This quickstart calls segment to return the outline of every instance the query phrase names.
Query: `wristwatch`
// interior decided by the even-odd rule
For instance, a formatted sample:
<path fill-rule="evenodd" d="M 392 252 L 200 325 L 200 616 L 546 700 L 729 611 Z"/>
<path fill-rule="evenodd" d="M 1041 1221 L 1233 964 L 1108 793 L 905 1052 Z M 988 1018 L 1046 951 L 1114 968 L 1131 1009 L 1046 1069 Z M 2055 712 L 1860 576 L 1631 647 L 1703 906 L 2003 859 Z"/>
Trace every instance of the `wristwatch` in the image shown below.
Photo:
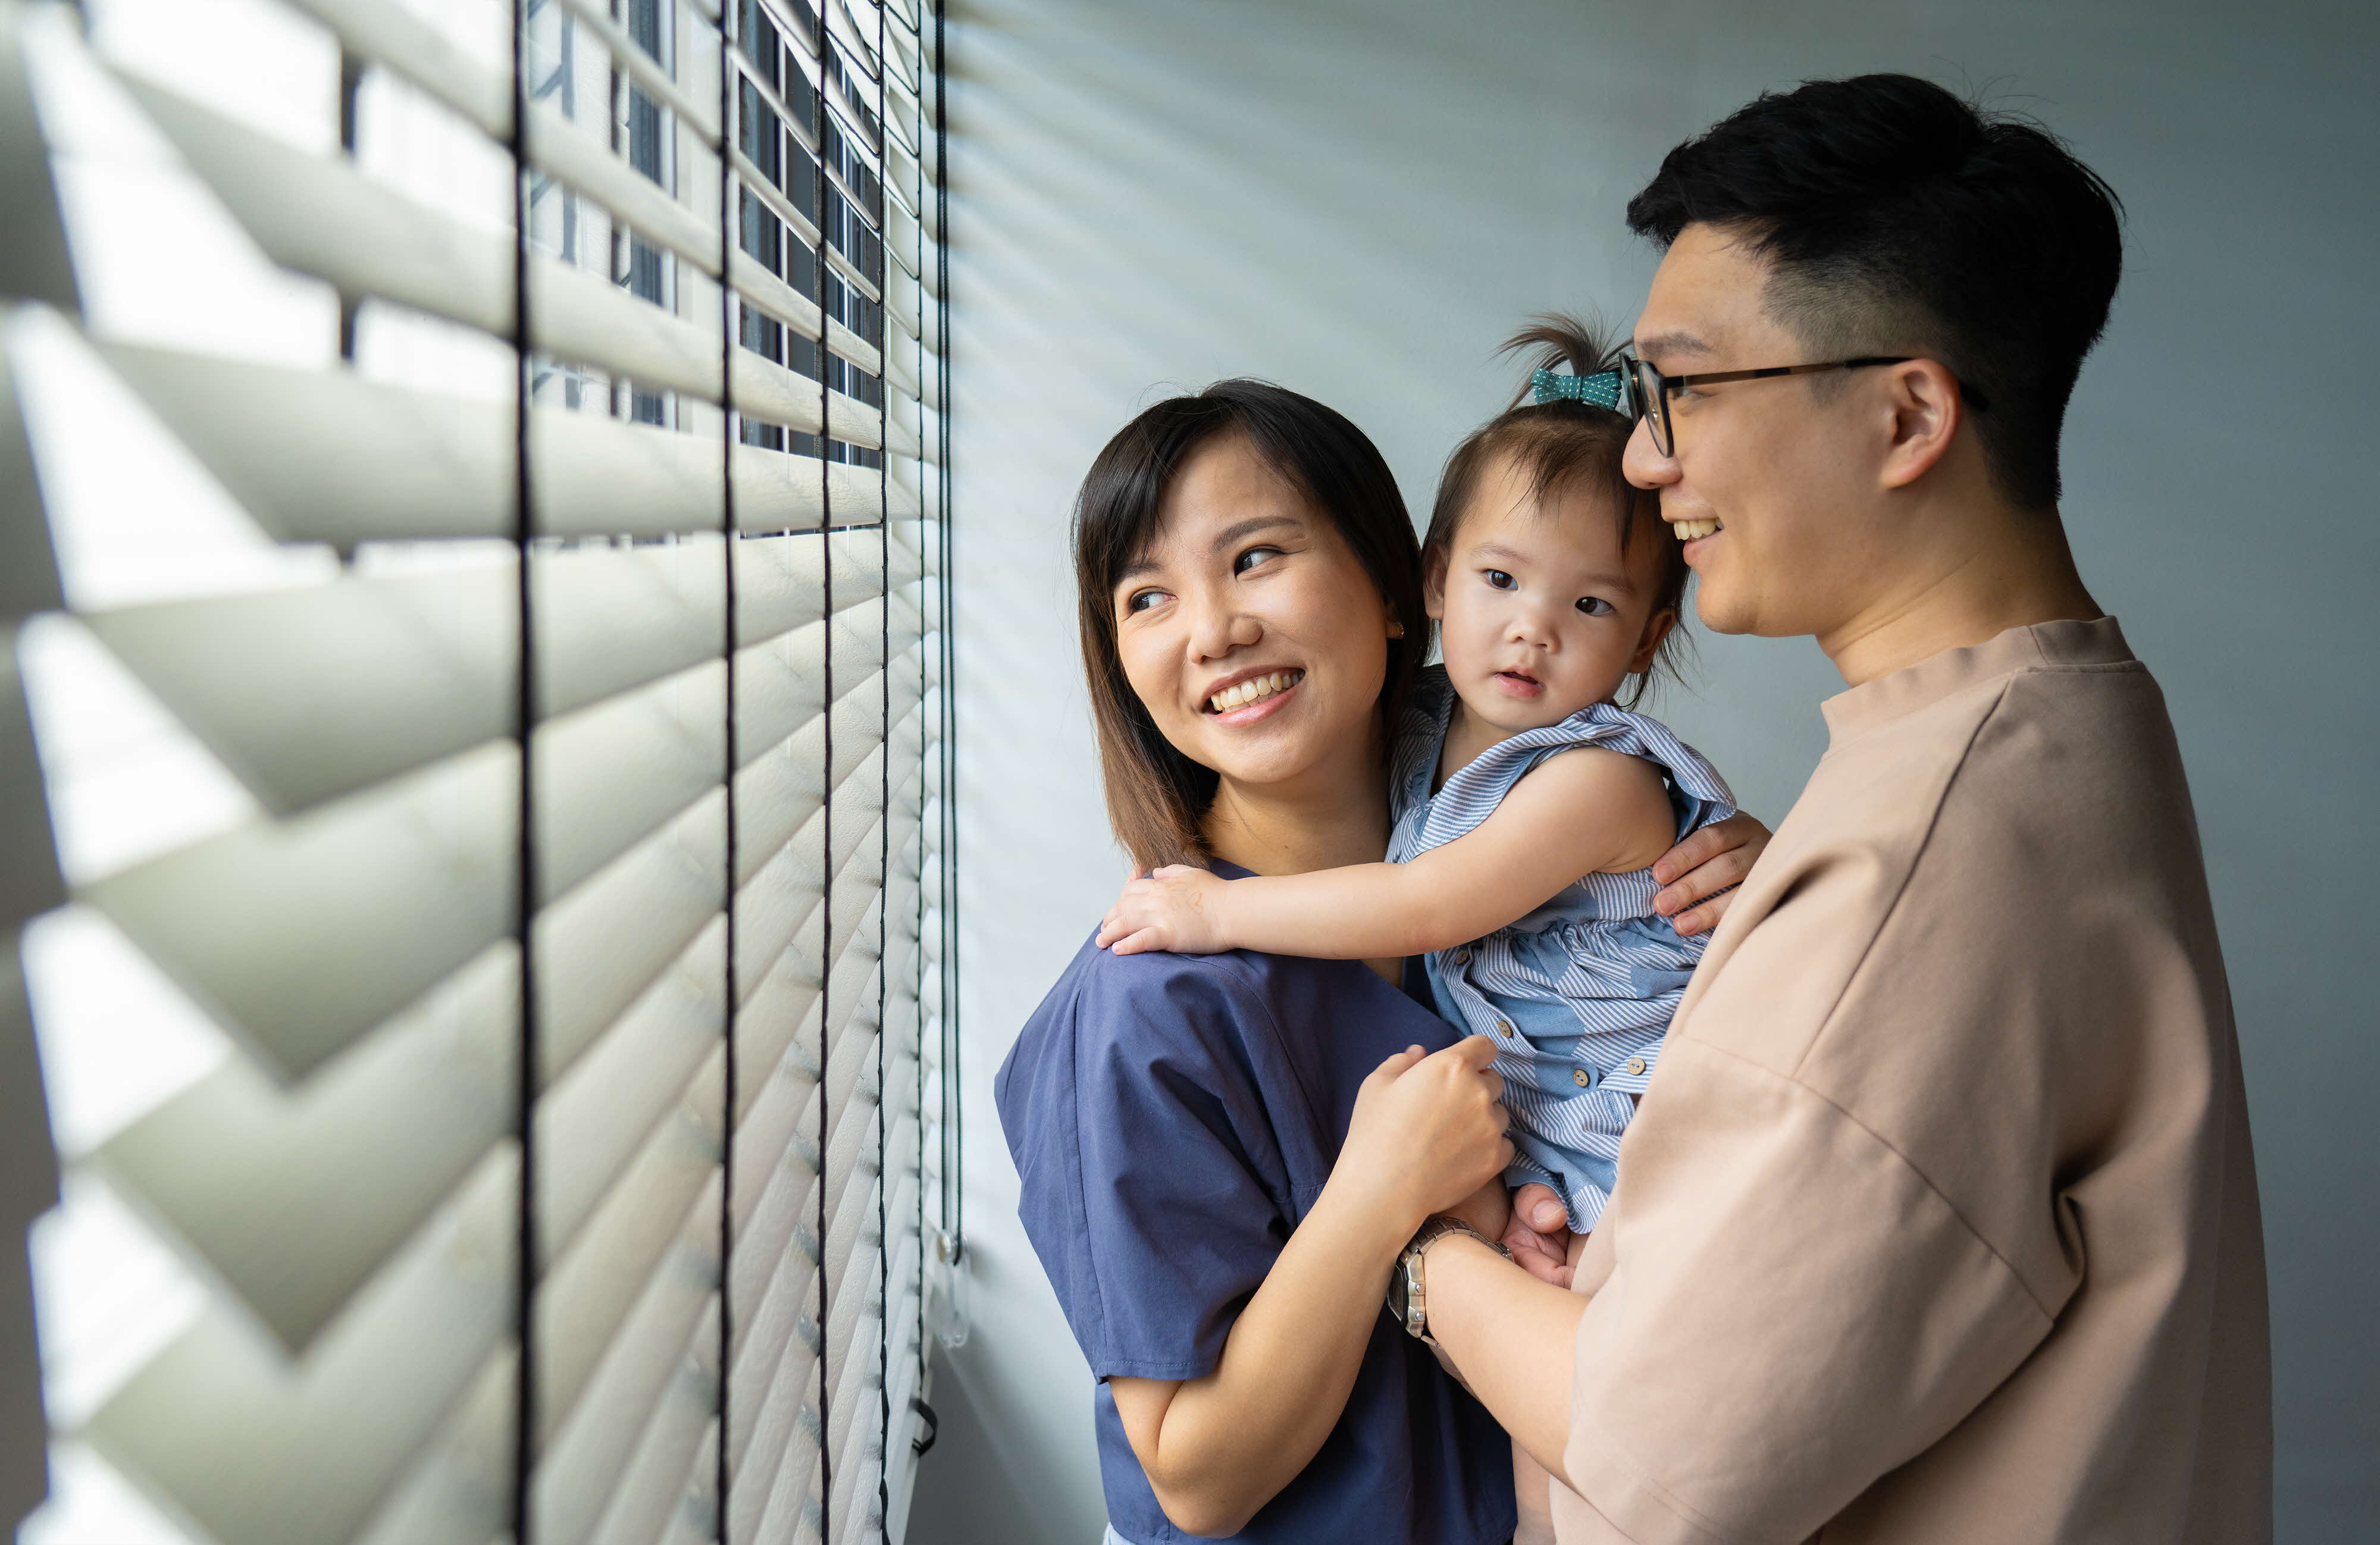
<path fill-rule="evenodd" d="M 1489 1240 L 1468 1223 L 1451 1217 L 1434 1216 L 1426 1222 L 1404 1248 L 1390 1280 L 1386 1300 L 1390 1315 L 1409 1334 L 1435 1349 L 1437 1344 L 1428 1333 L 1422 1255 L 1428 1245 L 1451 1234 L 1466 1234 L 1510 1260 L 1512 1252 L 1500 1243 Z"/>

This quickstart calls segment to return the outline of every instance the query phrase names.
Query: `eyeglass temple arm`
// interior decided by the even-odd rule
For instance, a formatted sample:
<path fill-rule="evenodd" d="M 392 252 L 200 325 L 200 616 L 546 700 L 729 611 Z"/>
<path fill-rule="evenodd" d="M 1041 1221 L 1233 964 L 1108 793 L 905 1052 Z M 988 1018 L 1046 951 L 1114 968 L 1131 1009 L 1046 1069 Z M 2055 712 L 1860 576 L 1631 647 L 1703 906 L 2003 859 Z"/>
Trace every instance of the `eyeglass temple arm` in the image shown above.
<path fill-rule="evenodd" d="M 1913 356 L 1862 357 L 1846 360 L 1730 371 L 1706 372 L 1663 378 L 1664 392 L 1689 385 L 1709 384 L 1879 366 L 1908 362 Z M 1989 401 L 1985 395 L 1954 376 L 1961 398 L 1977 410 L 1988 410 Z"/>

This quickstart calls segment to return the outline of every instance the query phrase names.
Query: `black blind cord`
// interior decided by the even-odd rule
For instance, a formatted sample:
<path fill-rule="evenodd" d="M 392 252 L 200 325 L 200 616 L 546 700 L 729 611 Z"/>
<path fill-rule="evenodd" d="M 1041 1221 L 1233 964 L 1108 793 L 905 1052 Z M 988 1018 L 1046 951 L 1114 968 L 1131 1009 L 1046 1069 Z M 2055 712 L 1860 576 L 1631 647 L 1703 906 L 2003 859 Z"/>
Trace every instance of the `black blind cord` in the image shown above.
<path fill-rule="evenodd" d="M 879 916 L 879 999 L 876 1040 L 879 1291 L 883 1303 L 877 1340 L 880 1407 L 878 1511 L 880 1533 L 889 1541 L 889 1466 L 891 1452 L 890 1363 L 891 1304 L 889 1216 L 890 1168 L 886 1065 L 889 985 L 892 736 L 890 627 L 892 596 L 890 554 L 890 460 L 889 306 L 877 306 L 874 329 L 879 351 L 877 387 L 880 413 L 879 505 L 880 619 L 880 672 L 882 732 L 880 742 L 880 858 L 877 902 Z M 880 3 L 877 17 L 878 172 L 875 199 L 880 296 L 889 301 L 892 265 L 886 242 L 889 157 L 889 95 L 884 9 Z"/>
<path fill-rule="evenodd" d="M 537 872 L 534 783 L 536 662 L 531 550 L 535 529 L 530 438 L 532 332 L 530 324 L 528 161 L 527 156 L 528 0 L 514 0 L 510 150 L 515 162 L 514 346 L 516 349 L 515 538 L 517 551 L 518 670 L 516 684 L 516 729 L 519 748 L 515 879 L 519 1019 L 516 1050 L 515 1126 L 518 1150 L 515 1325 L 516 1342 L 511 1531 L 517 1545 L 532 1540 L 532 1479 L 537 1417 L 537 1373 L 534 1310 L 538 1272 L 536 1193 L 537 971 L 533 945 Z"/>
<path fill-rule="evenodd" d="M 717 1426 L 713 1477 L 718 1541 L 729 1545 L 730 1527 L 732 1356 L 734 1330 L 732 1299 L 735 1141 L 739 1094 L 736 1024 L 740 995 L 736 901 L 739 855 L 735 779 L 741 762 L 736 700 L 736 657 L 739 624 L 736 571 L 735 448 L 739 435 L 733 388 L 734 352 L 738 344 L 738 304 L 732 278 L 732 254 L 737 248 L 734 225 L 739 188 L 733 162 L 736 70 L 732 48 L 742 37 L 739 6 L 722 6 L 721 12 L 720 128 L 717 148 L 721 172 L 722 471 L 722 535 L 725 788 L 723 1077 L 719 1235 Z"/>
<path fill-rule="evenodd" d="M 819 1081 L 820 1116 L 818 1233 L 819 1302 L 820 1539 L 823 1545 L 832 1545 L 832 1274 L 829 1262 L 828 1196 L 832 1120 L 828 1073 L 831 1036 L 831 979 L 833 962 L 834 679 L 833 539 L 829 430 L 831 408 L 827 249 L 830 187 L 824 165 L 828 36 L 824 7 L 813 10 L 817 68 L 816 123 L 819 229 L 814 259 L 820 324 L 817 358 L 821 422 L 817 439 L 820 461 L 823 638 L 823 823 Z"/>

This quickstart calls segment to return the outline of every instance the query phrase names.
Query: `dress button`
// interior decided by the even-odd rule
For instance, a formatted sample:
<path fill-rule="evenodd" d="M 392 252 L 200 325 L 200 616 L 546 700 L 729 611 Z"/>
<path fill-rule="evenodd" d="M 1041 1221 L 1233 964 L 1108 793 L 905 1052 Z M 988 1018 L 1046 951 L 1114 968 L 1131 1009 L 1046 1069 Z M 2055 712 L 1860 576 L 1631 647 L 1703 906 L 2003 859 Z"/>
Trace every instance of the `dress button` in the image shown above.
<path fill-rule="evenodd" d="M 1513 1028 L 1509 1020 L 1499 1019 L 1496 1026 L 1499 1034 L 1508 1037 L 1513 1035 Z"/>
<path fill-rule="evenodd" d="M 1591 1077 L 1585 1068 L 1575 1068 L 1572 1075 L 1573 1082 L 1581 1088 L 1588 1087 L 1592 1081 Z"/>
<path fill-rule="evenodd" d="M 1471 959 L 1471 952 L 1467 947 L 1457 949 L 1453 954 L 1451 957 L 1453 964 L 1459 967 L 1467 965 Z"/>
<path fill-rule="evenodd" d="M 1643 1058 L 1632 1058 L 1623 1066 L 1623 1071 L 1630 1076 L 1640 1076 L 1645 1071 L 1646 1064 Z"/>

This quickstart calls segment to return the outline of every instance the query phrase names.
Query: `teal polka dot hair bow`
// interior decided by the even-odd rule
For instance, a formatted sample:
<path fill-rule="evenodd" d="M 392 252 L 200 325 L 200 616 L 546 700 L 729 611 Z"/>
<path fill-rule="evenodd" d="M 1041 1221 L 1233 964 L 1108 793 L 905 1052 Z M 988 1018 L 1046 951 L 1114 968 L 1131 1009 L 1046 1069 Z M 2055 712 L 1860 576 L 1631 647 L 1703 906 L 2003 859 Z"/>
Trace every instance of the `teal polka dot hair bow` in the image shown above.
<path fill-rule="evenodd" d="M 1558 374 L 1548 370 L 1539 368 L 1532 376 L 1533 402 L 1539 405 L 1558 401 L 1574 401 L 1607 409 L 1618 409 L 1622 393 L 1622 381 L 1619 371 L 1609 371 L 1589 375 Z"/>

